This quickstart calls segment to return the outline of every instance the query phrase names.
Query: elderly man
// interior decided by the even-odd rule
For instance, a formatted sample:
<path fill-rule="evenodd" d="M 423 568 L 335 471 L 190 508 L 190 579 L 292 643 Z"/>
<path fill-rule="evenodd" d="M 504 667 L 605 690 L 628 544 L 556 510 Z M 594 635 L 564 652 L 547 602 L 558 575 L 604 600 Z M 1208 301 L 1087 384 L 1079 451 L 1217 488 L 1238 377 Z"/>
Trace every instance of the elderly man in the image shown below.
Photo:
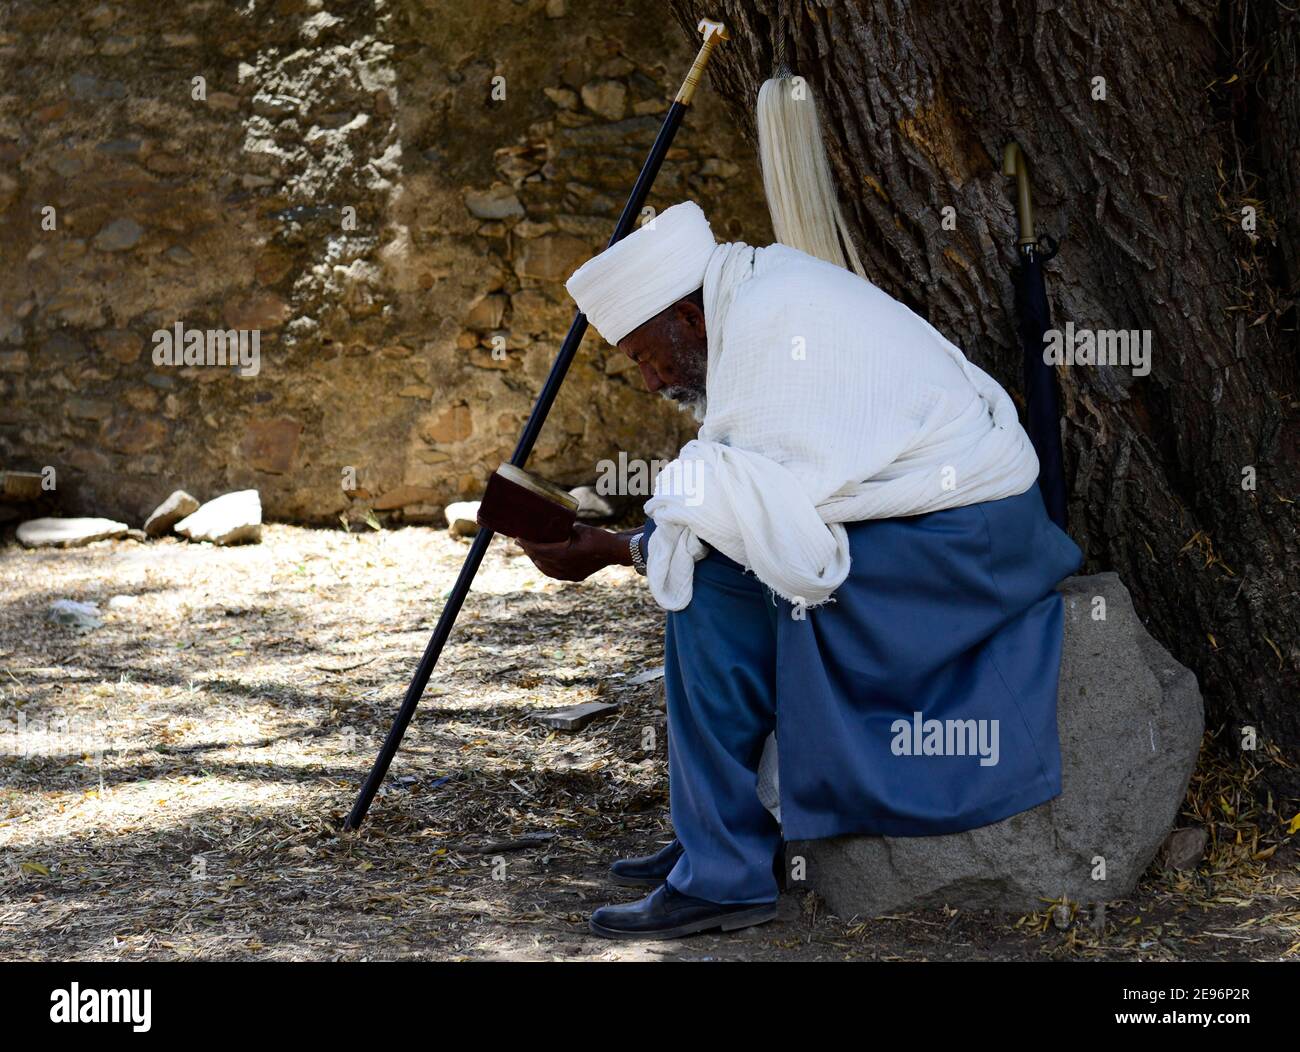
<path fill-rule="evenodd" d="M 523 546 L 542 573 L 576 581 L 609 564 L 636 565 L 667 614 L 665 653 L 671 815 L 677 839 L 657 855 L 615 865 L 620 882 L 657 885 L 643 900 L 596 910 L 592 930 L 612 938 L 663 938 L 761 923 L 774 917 L 778 888 L 771 861 L 782 840 L 855 834 L 904 836 L 952 833 L 995 822 L 1049 800 L 1061 791 L 1055 706 L 1064 614 L 1055 584 L 1079 566 L 1082 553 L 1047 517 L 1036 486 L 1038 462 L 1007 393 L 926 322 L 863 278 L 788 247 L 716 243 L 702 211 L 690 201 L 669 209 L 574 272 L 566 287 L 597 330 L 637 363 L 647 386 L 693 410 L 702 427 L 657 478 L 645 529 L 621 535 L 578 525 L 568 543 Z M 774 731 L 779 741 L 779 807 L 768 811 L 755 789 L 765 742 Z"/>

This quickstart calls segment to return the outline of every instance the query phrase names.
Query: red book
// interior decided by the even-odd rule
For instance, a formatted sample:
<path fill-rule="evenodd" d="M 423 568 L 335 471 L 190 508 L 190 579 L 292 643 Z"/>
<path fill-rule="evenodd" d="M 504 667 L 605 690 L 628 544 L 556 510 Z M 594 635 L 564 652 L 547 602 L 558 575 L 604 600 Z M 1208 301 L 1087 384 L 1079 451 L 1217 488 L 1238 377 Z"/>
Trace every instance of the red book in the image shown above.
<path fill-rule="evenodd" d="M 534 543 L 549 543 L 568 539 L 577 517 L 578 501 L 563 489 L 512 464 L 504 463 L 489 478 L 484 496 L 480 504 L 477 521 L 480 526 L 510 537 Z"/>

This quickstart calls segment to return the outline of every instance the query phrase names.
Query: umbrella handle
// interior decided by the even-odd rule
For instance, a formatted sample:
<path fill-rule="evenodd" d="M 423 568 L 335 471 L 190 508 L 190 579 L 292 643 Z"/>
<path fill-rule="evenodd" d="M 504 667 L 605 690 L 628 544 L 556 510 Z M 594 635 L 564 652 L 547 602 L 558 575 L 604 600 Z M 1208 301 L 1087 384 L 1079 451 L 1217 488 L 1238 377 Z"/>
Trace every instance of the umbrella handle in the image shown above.
<path fill-rule="evenodd" d="M 1034 221 L 1033 207 L 1027 162 L 1017 142 L 1011 142 L 1005 147 L 1003 161 L 1003 176 L 1015 177 L 1017 181 L 1017 211 L 1019 222 L 1020 235 L 1017 243 L 1022 246 L 1035 244 Z"/>

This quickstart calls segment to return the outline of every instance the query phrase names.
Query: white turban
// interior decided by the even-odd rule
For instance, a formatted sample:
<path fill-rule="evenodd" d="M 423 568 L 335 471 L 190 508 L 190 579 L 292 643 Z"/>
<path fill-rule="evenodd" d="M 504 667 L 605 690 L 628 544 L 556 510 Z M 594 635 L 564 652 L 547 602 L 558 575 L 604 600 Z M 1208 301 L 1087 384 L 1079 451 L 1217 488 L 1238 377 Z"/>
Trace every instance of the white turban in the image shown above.
<path fill-rule="evenodd" d="M 568 280 L 565 286 L 579 308 L 607 342 L 616 345 L 627 334 L 675 302 L 702 286 L 706 268 L 717 243 L 700 206 L 689 200 L 669 208 L 620 241 L 586 262 Z"/>

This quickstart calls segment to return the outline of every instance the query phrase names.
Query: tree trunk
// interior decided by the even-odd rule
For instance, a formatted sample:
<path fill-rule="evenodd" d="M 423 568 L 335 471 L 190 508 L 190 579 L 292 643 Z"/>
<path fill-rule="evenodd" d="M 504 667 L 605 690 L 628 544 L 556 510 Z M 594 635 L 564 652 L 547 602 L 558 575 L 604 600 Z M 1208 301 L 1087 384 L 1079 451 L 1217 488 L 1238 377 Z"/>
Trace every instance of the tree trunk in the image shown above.
<path fill-rule="evenodd" d="M 1000 175 L 1003 147 L 1016 139 L 1029 160 L 1039 231 L 1061 239 L 1060 254 L 1046 268 L 1054 324 L 1082 329 L 1151 330 L 1151 373 L 1101 365 L 1059 368 L 1072 536 L 1087 553 L 1087 571 L 1117 569 L 1153 631 L 1201 680 L 1209 724 L 1234 749 L 1245 726 L 1257 728 L 1257 760 L 1274 791 L 1299 796 L 1300 541 L 1296 529 L 1297 287 L 1300 274 L 1300 109 L 1297 16 L 1275 0 L 1096 2 L 1077 0 L 833 0 L 798 5 L 786 0 L 671 0 L 675 15 L 691 32 L 701 15 L 725 19 L 734 38 L 717 53 L 709 79 L 752 140 L 756 92 L 780 55 L 813 86 L 844 205 L 871 280 L 918 311 L 1014 393 L 1020 385 L 1010 270 L 1017 233 L 1013 182 Z M 1247 205 L 1259 217 L 1253 234 L 1242 226 Z M 956 230 L 942 227 L 946 207 L 955 209 Z"/>

